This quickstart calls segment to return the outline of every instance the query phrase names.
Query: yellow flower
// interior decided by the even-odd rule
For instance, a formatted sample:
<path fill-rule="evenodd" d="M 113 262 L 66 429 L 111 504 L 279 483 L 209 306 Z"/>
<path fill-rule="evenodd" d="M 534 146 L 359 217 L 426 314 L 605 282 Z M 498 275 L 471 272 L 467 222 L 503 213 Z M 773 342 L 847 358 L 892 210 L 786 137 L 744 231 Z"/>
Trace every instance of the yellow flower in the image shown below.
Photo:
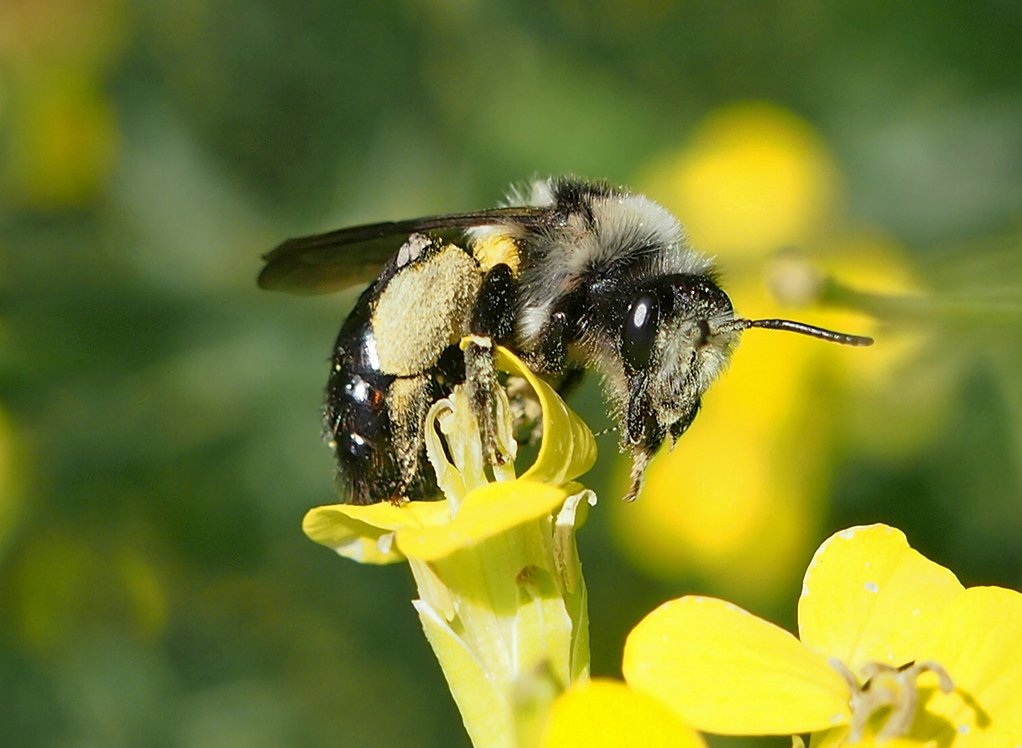
<path fill-rule="evenodd" d="M 647 616 L 628 636 L 622 669 L 630 687 L 657 699 L 699 730 L 728 734 L 787 734 L 812 732 L 814 747 L 850 744 L 869 745 L 898 737 L 904 745 L 963 746 L 1022 746 L 1022 593 L 997 587 L 963 588 L 953 574 L 910 548 L 902 532 L 883 524 L 840 531 L 821 546 L 807 570 L 798 609 L 801 640 L 733 605 L 717 599 L 690 596 L 668 602 Z"/>
<path fill-rule="evenodd" d="M 608 679 L 595 679 L 577 684 L 560 696 L 554 704 L 541 741 L 542 748 L 670 748 L 705 748 L 705 743 L 700 736 L 657 700 L 631 689 L 624 683 Z"/>
<path fill-rule="evenodd" d="M 490 747 L 534 744 L 554 697 L 573 682 L 588 677 L 589 659 L 586 591 L 573 535 L 593 495 L 570 481 L 587 471 L 596 459 L 595 441 L 588 429 L 547 384 L 537 378 L 510 352 L 497 348 L 497 367 L 527 381 L 542 407 L 542 440 L 537 458 L 521 478 L 515 478 L 513 464 L 494 469 L 496 482 L 488 480 L 479 431 L 467 393 L 461 387 L 432 407 L 426 424 L 427 448 L 446 501 L 414 501 L 399 506 L 384 502 L 368 506 L 334 505 L 315 508 L 306 515 L 303 527 L 308 537 L 358 562 L 377 564 L 408 560 L 420 597 L 413 603 L 475 745 Z M 509 459 L 516 453 L 508 401 L 499 389 L 498 442 Z M 433 424 L 438 425 L 446 440 L 442 442 Z"/>

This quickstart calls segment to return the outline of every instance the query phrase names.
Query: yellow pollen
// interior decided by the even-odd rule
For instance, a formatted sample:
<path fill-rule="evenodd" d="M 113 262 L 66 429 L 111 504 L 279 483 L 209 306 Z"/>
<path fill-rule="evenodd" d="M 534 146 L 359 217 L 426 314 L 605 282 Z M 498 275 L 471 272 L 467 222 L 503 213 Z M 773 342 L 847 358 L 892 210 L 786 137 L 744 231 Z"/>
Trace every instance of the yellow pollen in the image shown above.
<path fill-rule="evenodd" d="M 473 255 L 479 263 L 484 272 L 500 264 L 505 264 L 509 266 L 513 275 L 518 276 L 520 265 L 518 249 L 516 242 L 511 236 L 504 234 L 496 234 L 475 242 L 472 247 Z"/>

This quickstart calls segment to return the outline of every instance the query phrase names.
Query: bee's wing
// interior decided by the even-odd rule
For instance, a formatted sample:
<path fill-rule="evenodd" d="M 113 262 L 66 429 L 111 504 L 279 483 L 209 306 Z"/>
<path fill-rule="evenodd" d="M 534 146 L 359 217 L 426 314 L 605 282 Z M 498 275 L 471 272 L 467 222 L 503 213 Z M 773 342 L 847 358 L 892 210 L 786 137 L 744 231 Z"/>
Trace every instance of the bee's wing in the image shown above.
<path fill-rule="evenodd" d="M 266 289 L 312 294 L 331 292 L 372 280 L 383 265 L 410 233 L 425 232 L 444 234 L 484 225 L 521 224 L 528 228 L 550 224 L 554 219 L 552 208 L 527 206 L 489 209 L 488 210 L 358 226 L 286 240 L 264 256 L 265 265 L 258 277 L 259 286 Z"/>

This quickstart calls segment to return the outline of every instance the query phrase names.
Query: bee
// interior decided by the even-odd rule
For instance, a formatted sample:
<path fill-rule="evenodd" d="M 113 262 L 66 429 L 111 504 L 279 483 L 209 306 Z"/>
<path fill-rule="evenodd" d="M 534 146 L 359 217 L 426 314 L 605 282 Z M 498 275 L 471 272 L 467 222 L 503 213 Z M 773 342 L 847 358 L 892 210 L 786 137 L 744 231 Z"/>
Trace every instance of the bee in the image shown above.
<path fill-rule="evenodd" d="M 317 294 L 369 282 L 340 329 L 334 346 L 324 408 L 325 431 L 335 454 L 339 481 L 352 504 L 429 498 L 439 491 L 426 455 L 423 432 L 429 407 L 461 383 L 467 385 L 491 462 L 501 459 L 494 449 L 495 389 L 494 344 L 506 345 L 532 369 L 566 391 L 589 369 L 602 375 L 610 413 L 618 425 L 621 449 L 632 456 L 630 499 L 637 497 L 649 461 L 668 437 L 672 444 L 690 427 L 700 408 L 701 397 L 727 364 L 742 331 L 754 327 L 794 332 L 845 345 L 870 345 L 873 340 L 784 319 L 747 319 L 736 316 L 730 299 L 719 286 L 712 261 L 688 246 L 682 226 L 670 212 L 645 196 L 603 183 L 571 178 L 539 179 L 512 193 L 504 206 L 486 210 L 365 225 L 287 240 L 267 254 L 258 281 L 261 288 Z"/>

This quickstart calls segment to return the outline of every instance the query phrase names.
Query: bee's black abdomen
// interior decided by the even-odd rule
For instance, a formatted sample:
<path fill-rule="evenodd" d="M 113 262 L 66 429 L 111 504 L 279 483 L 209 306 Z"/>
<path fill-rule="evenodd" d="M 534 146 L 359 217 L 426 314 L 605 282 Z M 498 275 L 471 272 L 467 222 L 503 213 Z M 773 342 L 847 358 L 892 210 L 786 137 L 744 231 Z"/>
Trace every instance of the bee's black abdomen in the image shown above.
<path fill-rule="evenodd" d="M 328 389 L 327 407 L 328 425 L 336 459 L 338 481 L 343 494 L 354 504 L 369 504 L 385 500 L 421 499 L 433 496 L 438 492 L 433 471 L 429 465 L 424 449 L 417 450 L 410 465 L 402 465 L 399 450 L 395 448 L 395 430 L 385 393 L 394 378 L 384 376 L 370 386 L 371 397 L 364 399 L 347 397 L 339 375 L 332 378 Z M 367 382 L 365 374 L 341 370 L 352 378 Z"/>
<path fill-rule="evenodd" d="M 387 446 L 390 440 L 391 426 L 386 401 L 386 394 L 394 378 L 379 371 L 373 364 L 375 343 L 370 323 L 370 294 L 368 289 L 361 297 L 340 331 L 335 347 L 330 376 L 327 383 L 324 413 L 325 429 L 335 453 L 339 483 L 351 502 L 358 504 L 372 503 L 398 491 L 400 482 L 400 468 Z"/>
<path fill-rule="evenodd" d="M 326 406 L 326 425 L 336 457 L 339 482 L 352 503 L 361 504 L 372 503 L 391 496 L 396 497 L 401 494 L 401 469 L 390 445 L 392 429 L 385 395 L 394 378 L 375 372 L 353 370 L 350 361 L 337 363 L 328 383 Z"/>

